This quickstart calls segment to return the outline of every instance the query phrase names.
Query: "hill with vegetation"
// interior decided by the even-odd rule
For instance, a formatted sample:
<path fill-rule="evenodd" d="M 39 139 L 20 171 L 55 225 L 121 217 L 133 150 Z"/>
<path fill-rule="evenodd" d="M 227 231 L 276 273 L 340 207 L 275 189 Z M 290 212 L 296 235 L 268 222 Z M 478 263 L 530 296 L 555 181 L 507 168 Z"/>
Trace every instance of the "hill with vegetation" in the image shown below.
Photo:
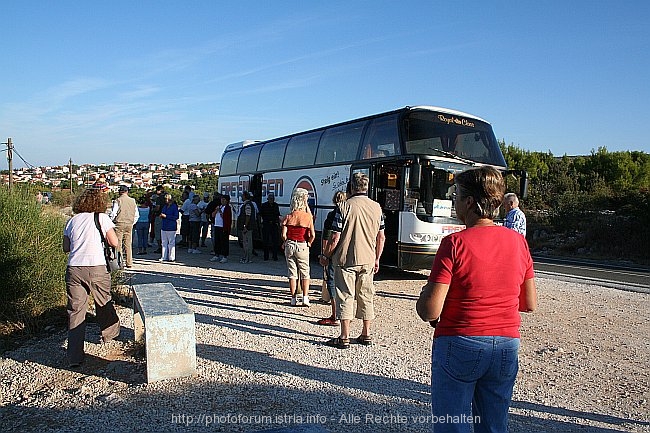
<path fill-rule="evenodd" d="M 520 202 L 528 220 L 528 240 L 532 253 L 602 260 L 622 260 L 645 265 L 650 265 L 650 257 L 647 247 L 650 243 L 650 154 L 637 151 L 608 152 L 606 148 L 600 148 L 587 156 L 554 156 L 550 153 L 524 151 L 518 147 L 500 142 L 502 150 L 510 168 L 526 170 L 529 177 L 528 196 Z"/>

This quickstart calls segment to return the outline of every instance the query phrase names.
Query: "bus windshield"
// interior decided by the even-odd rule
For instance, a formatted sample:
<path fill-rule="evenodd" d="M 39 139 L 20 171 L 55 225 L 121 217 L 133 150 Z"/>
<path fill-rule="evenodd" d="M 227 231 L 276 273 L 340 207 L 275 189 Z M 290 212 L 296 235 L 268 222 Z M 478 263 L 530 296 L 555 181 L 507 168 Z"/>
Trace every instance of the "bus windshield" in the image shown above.
<path fill-rule="evenodd" d="M 416 199 L 417 204 L 415 210 L 418 219 L 427 222 L 441 222 L 450 223 L 449 218 L 455 218 L 455 211 L 453 205 L 455 194 L 454 173 L 461 171 L 450 167 L 440 167 L 431 163 L 435 161 L 426 161 L 422 163 L 420 187 L 409 189 L 409 197 Z"/>
<path fill-rule="evenodd" d="M 404 121 L 406 138 L 405 149 L 407 154 L 420 154 L 436 156 L 446 156 L 452 158 L 497 166 L 505 167 L 506 164 L 490 125 L 475 118 L 443 113 L 439 113 L 428 111 L 411 111 Z"/>

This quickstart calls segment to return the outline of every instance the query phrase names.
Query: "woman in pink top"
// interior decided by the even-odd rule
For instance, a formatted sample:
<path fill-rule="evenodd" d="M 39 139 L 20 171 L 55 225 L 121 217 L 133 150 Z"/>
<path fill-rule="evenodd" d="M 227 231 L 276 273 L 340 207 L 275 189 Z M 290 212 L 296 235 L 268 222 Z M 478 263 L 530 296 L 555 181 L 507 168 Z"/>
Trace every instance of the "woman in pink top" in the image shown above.
<path fill-rule="evenodd" d="M 503 199 L 505 186 L 502 176 L 495 168 L 482 167 L 461 173 L 456 177 L 457 195 L 455 206 L 457 218 L 466 225 L 466 229 L 449 235 L 443 239 L 435 258 L 430 276 L 420 295 L 416 308 L 420 317 L 435 327 L 432 352 L 431 385 L 432 413 L 434 419 L 447 421 L 434 423 L 434 432 L 470 432 L 472 424 L 475 433 L 507 431 L 508 411 L 518 368 L 520 312 L 534 311 L 537 302 L 532 259 L 525 238 L 514 231 L 494 224 L 493 220 Z"/>
<path fill-rule="evenodd" d="M 304 306 L 310 306 L 309 293 L 310 276 L 309 257 L 309 251 L 311 244 L 315 238 L 315 232 L 312 215 L 308 207 L 308 191 L 302 188 L 297 188 L 292 192 L 291 205 L 291 211 L 282 222 L 282 230 L 281 234 L 288 268 L 288 274 L 292 306 L 297 305 L 297 280 L 302 279 L 302 302 Z"/>

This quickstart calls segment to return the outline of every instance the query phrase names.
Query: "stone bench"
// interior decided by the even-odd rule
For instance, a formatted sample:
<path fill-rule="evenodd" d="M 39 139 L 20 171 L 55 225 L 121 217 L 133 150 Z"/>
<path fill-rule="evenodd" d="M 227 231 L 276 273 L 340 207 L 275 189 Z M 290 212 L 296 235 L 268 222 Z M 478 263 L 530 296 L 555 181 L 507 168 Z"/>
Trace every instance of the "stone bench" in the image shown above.
<path fill-rule="evenodd" d="M 147 378 L 148 383 L 160 380 L 174 378 L 190 376 L 196 373 L 196 352 L 195 319 L 193 312 L 170 283 L 154 283 L 133 286 L 134 329 L 136 343 L 144 341 L 146 354 Z"/>

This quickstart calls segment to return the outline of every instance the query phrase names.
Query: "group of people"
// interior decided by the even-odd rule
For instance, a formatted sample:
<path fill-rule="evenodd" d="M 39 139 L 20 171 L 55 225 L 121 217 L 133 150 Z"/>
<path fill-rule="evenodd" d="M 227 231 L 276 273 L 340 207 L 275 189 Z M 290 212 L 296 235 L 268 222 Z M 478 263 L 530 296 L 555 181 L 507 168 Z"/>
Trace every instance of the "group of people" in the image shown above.
<path fill-rule="evenodd" d="M 537 305 L 533 263 L 525 238 L 525 221 L 514 197 L 505 194 L 505 185 L 500 171 L 486 166 L 464 172 L 454 177 L 458 193 L 455 202 L 456 216 L 467 228 L 443 238 L 434 260 L 427 284 L 423 287 L 415 307 L 417 314 L 434 328 L 431 362 L 431 408 L 434 419 L 451 419 L 461 421 L 434 424 L 434 431 L 507 432 L 508 411 L 518 370 L 520 312 L 533 312 Z M 355 318 L 362 320 L 362 329 L 355 342 L 372 345 L 371 324 L 375 318 L 373 277 L 377 273 L 385 241 L 383 213 L 379 204 L 368 197 L 368 176 L 356 172 L 350 179 L 348 194 L 338 193 L 332 198 L 336 208 L 328 215 L 319 263 L 327 269 L 328 285 L 332 300 L 332 315 L 319 324 L 340 325 L 340 336 L 327 341 L 327 345 L 342 349 L 350 347 L 351 321 Z M 84 356 L 85 316 L 89 293 L 93 295 L 103 342 L 119 336 L 120 324 L 110 297 L 110 275 L 107 270 L 101 242 L 102 236 L 110 246 L 118 246 L 123 223 L 143 223 L 147 218 L 126 199 L 128 191 L 122 191 L 112 211 L 113 220 L 106 214 L 107 196 L 99 186 L 85 191 L 73 203 L 74 215 L 64 228 L 63 248 L 69 255 L 65 279 L 68 298 L 69 325 L 67 353 L 71 368 L 79 366 Z M 287 262 L 291 304 L 298 305 L 298 291 L 302 290 L 302 304 L 309 306 L 309 248 L 315 237 L 313 217 L 308 205 L 308 191 L 298 187 L 292 192 L 290 213 L 282 219 L 272 205 L 262 211 L 269 217 L 261 220 L 271 229 L 278 229 Z M 233 217 L 228 196 L 216 196 L 205 208 L 213 224 L 214 258 L 221 262 L 228 256 L 228 236 Z M 173 248 L 179 211 L 170 195 L 166 194 L 159 210 L 153 210 L 160 218 L 163 259 L 173 260 Z M 236 221 L 242 236 L 245 262 L 249 262 L 258 210 L 247 193 Z M 493 223 L 501 204 L 508 210 L 505 227 Z M 264 257 L 277 259 L 277 250 L 269 249 Z"/>
<path fill-rule="evenodd" d="M 383 213 L 379 204 L 368 197 L 369 178 L 363 173 L 354 173 L 349 183 L 348 194 L 338 191 L 333 198 L 335 209 L 329 213 L 325 223 L 322 252 L 319 256 L 319 262 L 326 270 L 327 288 L 330 294 L 332 315 L 317 322 L 321 325 L 340 326 L 340 336 L 327 341 L 327 345 L 343 349 L 350 348 L 350 326 L 353 318 L 362 320 L 361 334 L 354 340 L 363 345 L 372 345 L 371 324 L 375 318 L 373 277 L 379 271 L 379 262 L 385 242 Z M 290 213 L 281 221 L 281 239 L 287 263 L 291 305 L 310 305 L 309 292 L 310 278 L 309 251 L 315 236 L 313 217 L 308 205 L 308 191 L 302 188 L 297 188 L 292 192 Z"/>
<path fill-rule="evenodd" d="M 190 254 L 200 254 L 199 246 L 206 247 L 206 241 L 211 225 L 212 231 L 213 247 L 216 259 L 223 263 L 227 262 L 229 237 L 232 218 L 229 203 L 229 198 L 215 192 L 211 201 L 209 192 L 203 193 L 202 199 L 188 185 L 183 192 L 180 206 L 171 194 L 165 192 L 162 186 L 156 187 L 155 191 L 144 195 L 136 206 L 135 200 L 128 195 L 129 191 L 126 186 L 119 186 L 119 197 L 113 201 L 109 217 L 115 223 L 120 249 L 125 254 L 125 267 L 130 268 L 133 264 L 131 247 L 132 243 L 132 231 L 136 231 L 138 255 L 148 255 L 147 248 L 153 245 L 158 246 L 154 253 L 161 254 L 159 262 L 174 262 L 176 258 L 176 247 L 187 247 Z M 176 235 L 180 227 L 181 242 L 176 243 Z"/>

